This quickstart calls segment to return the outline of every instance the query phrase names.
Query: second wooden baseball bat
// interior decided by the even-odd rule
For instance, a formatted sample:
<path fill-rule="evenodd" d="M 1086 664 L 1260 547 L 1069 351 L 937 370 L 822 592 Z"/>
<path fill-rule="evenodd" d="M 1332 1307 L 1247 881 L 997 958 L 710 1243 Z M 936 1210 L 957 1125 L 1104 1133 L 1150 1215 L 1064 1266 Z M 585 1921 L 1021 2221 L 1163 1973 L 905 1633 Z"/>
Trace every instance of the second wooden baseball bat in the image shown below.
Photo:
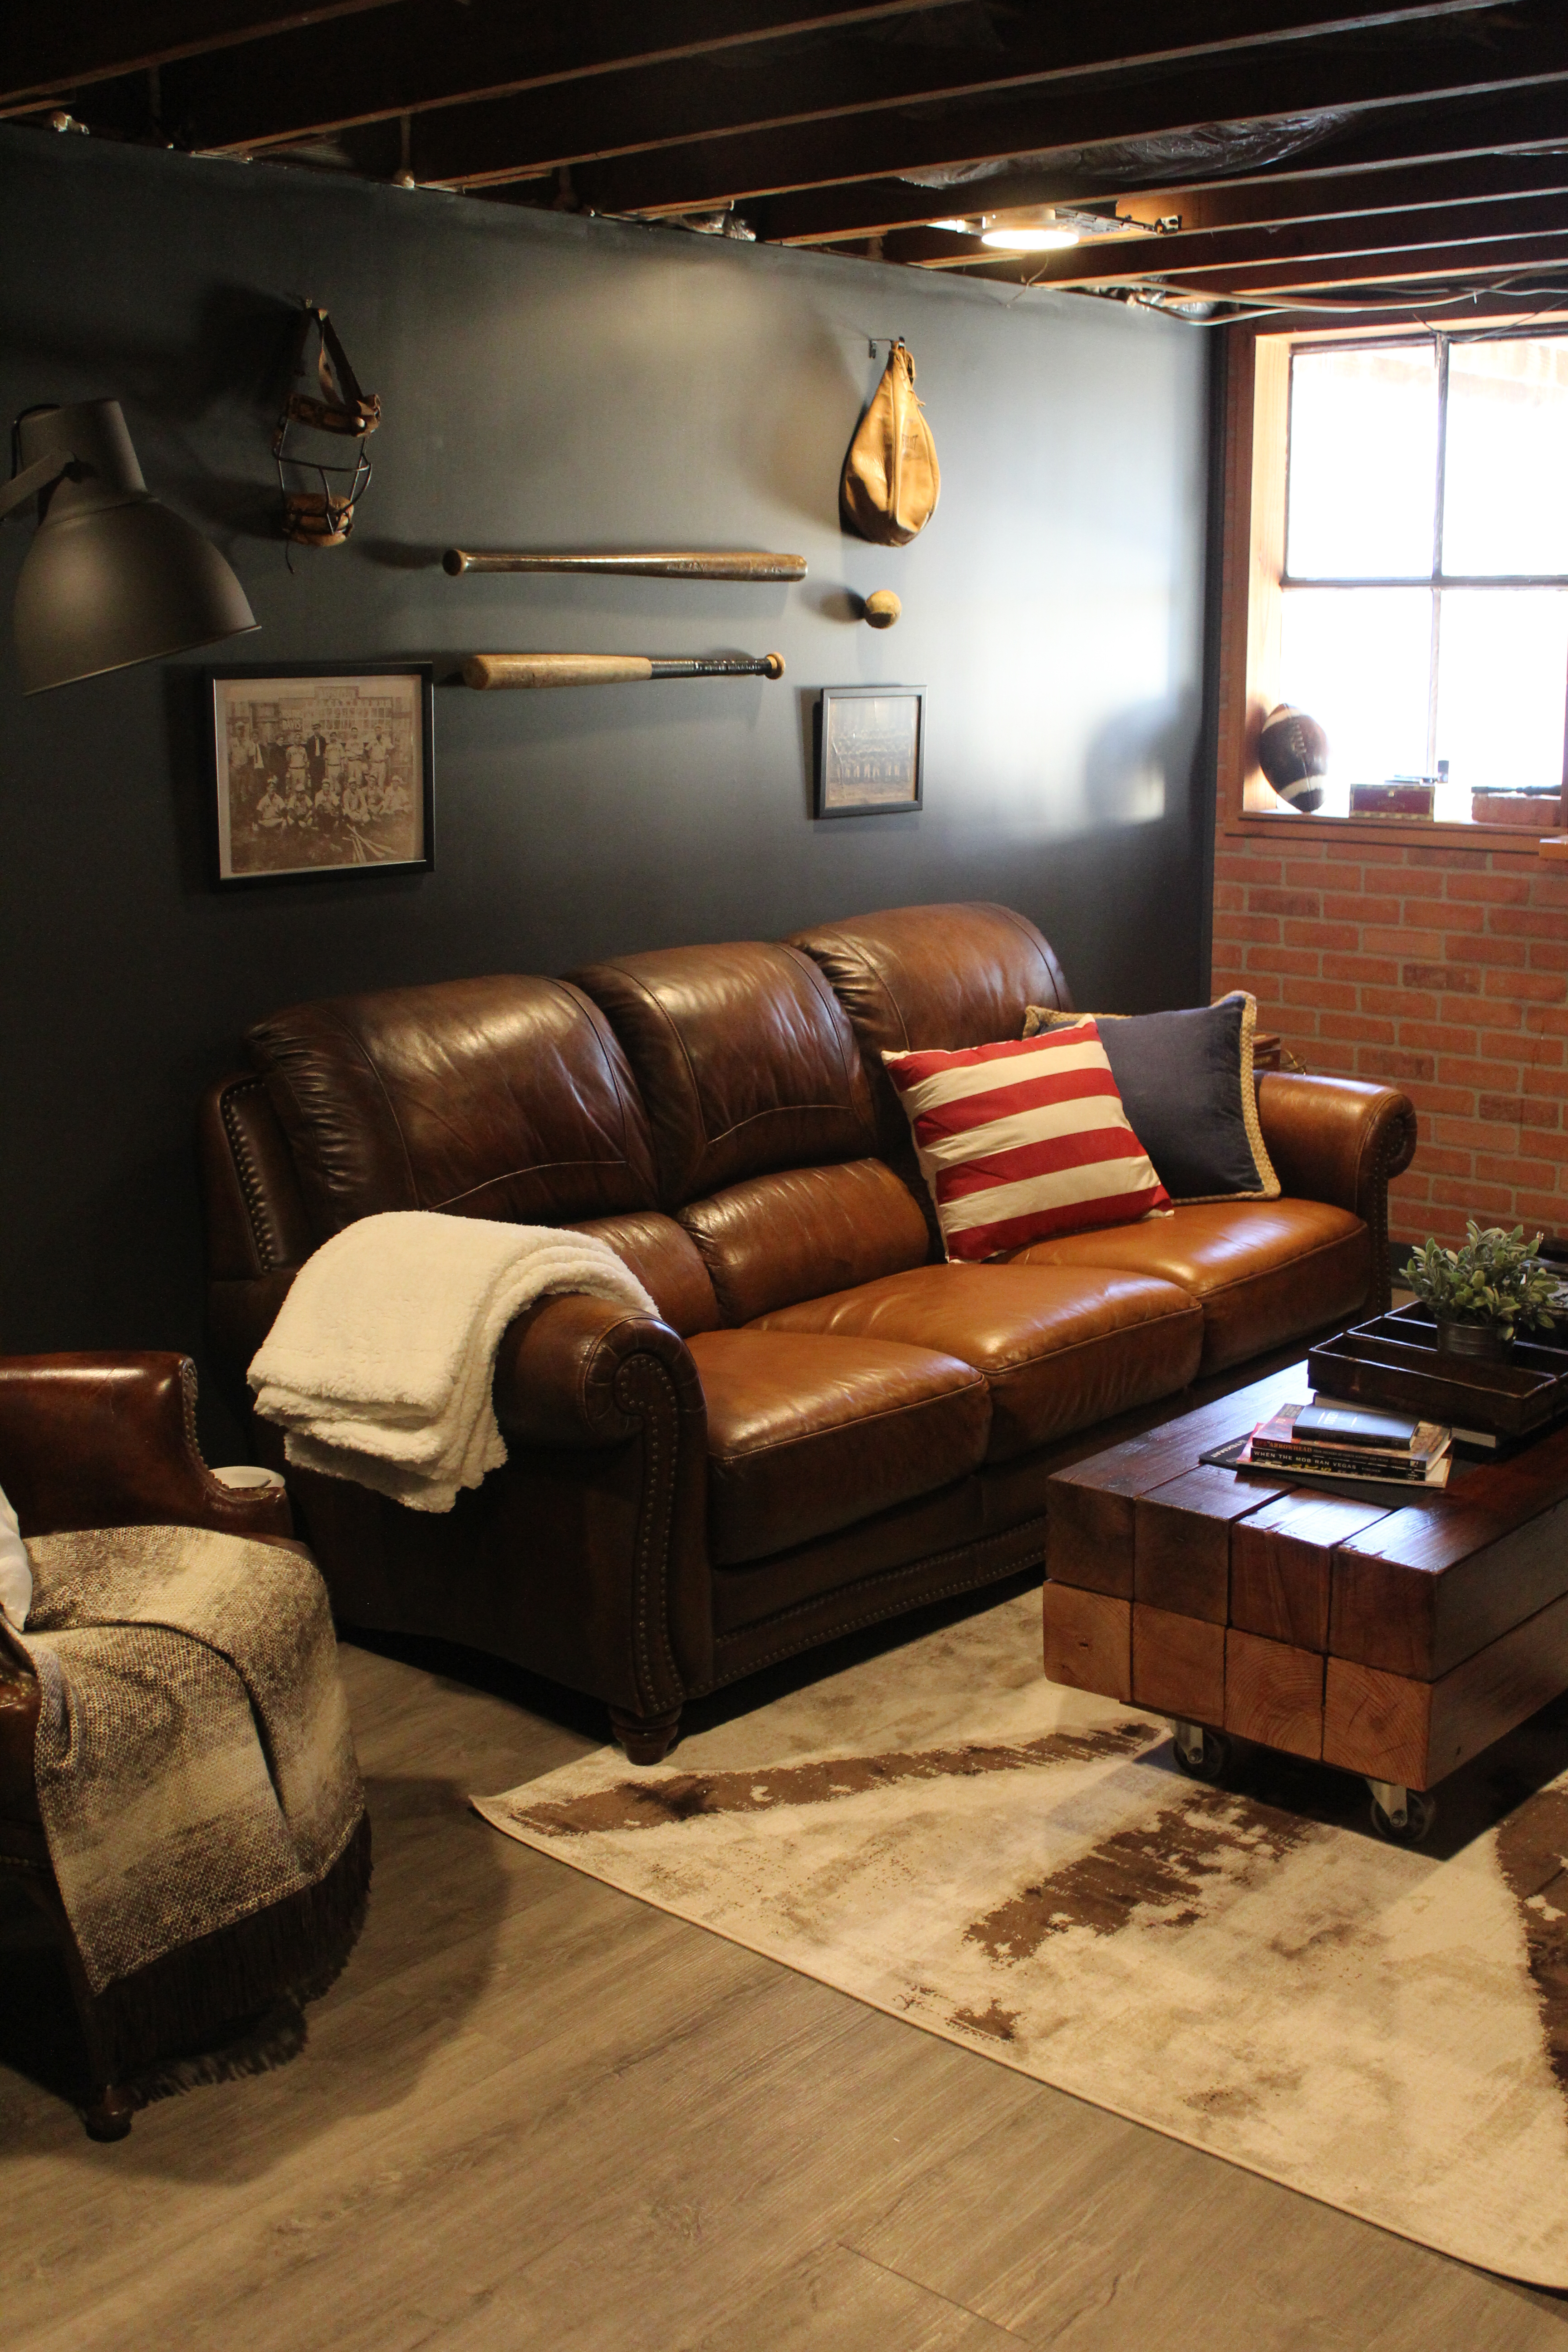
<path fill-rule="evenodd" d="M 677 657 L 618 655 L 549 654 L 475 654 L 464 660 L 464 683 L 474 688 L 541 688 L 654 680 L 662 678 L 760 676 L 774 680 L 784 673 L 784 661 L 778 653 L 760 656 Z"/>
<path fill-rule="evenodd" d="M 805 577 L 807 565 L 800 555 L 763 551 L 660 551 L 618 553 L 526 551 L 488 552 L 449 548 L 443 556 L 444 570 L 454 578 L 467 572 L 602 573 L 740 582 L 793 582 Z"/>

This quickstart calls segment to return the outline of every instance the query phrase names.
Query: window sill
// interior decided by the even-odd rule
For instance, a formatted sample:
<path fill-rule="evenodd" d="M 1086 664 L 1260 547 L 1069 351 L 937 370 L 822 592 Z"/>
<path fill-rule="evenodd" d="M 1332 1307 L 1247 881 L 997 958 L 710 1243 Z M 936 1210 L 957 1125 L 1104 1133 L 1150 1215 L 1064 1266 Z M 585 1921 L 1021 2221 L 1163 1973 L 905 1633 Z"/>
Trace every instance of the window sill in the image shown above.
<path fill-rule="evenodd" d="M 1466 849 L 1536 859 L 1542 857 L 1568 858 L 1568 835 L 1539 836 L 1518 828 L 1450 821 L 1331 816 L 1289 812 L 1247 811 L 1231 814 L 1224 829 L 1231 836 L 1270 836 L 1278 839 L 1329 838 L 1363 843 L 1371 842 L 1448 850 Z"/>

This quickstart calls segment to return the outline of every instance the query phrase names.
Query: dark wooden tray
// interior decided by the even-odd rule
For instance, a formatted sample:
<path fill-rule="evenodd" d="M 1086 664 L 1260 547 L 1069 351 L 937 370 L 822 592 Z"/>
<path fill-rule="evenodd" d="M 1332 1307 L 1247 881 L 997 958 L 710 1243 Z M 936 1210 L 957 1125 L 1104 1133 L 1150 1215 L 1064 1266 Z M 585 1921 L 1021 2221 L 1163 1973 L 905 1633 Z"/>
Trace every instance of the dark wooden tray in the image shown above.
<path fill-rule="evenodd" d="M 1418 1306 L 1402 1307 L 1344 1331 L 1310 1351 L 1308 1365 L 1311 1385 L 1329 1396 L 1409 1412 L 1442 1423 L 1485 1432 L 1502 1439 L 1520 1439 L 1541 1432 L 1568 1415 L 1568 1349 L 1520 1340 L 1507 1362 L 1489 1363 L 1438 1355 L 1435 1318 Z"/>
<path fill-rule="evenodd" d="M 1307 1358 L 1307 1377 L 1327 1395 L 1360 1404 L 1373 1404 L 1501 1437 L 1530 1437 L 1568 1415 L 1568 1348 L 1548 1348 L 1535 1340 L 1519 1340 L 1506 1364 L 1479 1364 L 1436 1352 L 1436 1324 L 1425 1307 L 1415 1307 L 1378 1316 L 1321 1342 Z"/>

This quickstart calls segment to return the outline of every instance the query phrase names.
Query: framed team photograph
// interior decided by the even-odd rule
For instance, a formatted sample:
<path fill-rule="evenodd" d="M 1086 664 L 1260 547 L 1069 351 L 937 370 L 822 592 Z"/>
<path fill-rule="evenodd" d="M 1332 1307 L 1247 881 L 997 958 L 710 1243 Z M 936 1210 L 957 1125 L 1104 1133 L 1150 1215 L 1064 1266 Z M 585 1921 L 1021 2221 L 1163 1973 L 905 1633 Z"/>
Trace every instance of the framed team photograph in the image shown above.
<path fill-rule="evenodd" d="M 922 806 L 924 688 L 900 686 L 822 688 L 816 723 L 816 784 L 815 814 L 818 818 L 916 812 Z"/>
<path fill-rule="evenodd" d="M 223 886 L 432 868 L 434 862 L 433 790 L 433 677 L 430 664 L 309 665 L 206 671 L 216 881 Z"/>

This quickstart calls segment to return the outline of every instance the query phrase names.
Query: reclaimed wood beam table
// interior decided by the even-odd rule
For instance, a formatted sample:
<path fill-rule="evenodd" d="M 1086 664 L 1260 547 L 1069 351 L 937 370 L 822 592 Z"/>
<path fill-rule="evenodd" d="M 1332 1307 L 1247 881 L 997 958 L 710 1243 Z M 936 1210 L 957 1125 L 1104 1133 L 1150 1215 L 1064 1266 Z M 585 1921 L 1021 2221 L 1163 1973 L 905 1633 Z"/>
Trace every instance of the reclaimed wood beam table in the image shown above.
<path fill-rule="evenodd" d="M 1498 1460 L 1458 1461 L 1447 1492 L 1418 1503 L 1362 1501 L 1292 1483 L 1288 1472 L 1239 1473 L 1202 1465 L 1197 1457 L 1312 1391 L 1301 1364 L 1060 1472 L 1049 1482 L 1044 1619 L 1046 1671 L 1050 1679 L 1170 1717 L 1180 1765 L 1196 1777 L 1217 1778 L 1237 1738 L 1359 1773 L 1373 1790 L 1374 1824 L 1385 1834 L 1411 1841 L 1426 1833 L 1436 1811 L 1424 1793 L 1568 1686 L 1568 1424 Z"/>

